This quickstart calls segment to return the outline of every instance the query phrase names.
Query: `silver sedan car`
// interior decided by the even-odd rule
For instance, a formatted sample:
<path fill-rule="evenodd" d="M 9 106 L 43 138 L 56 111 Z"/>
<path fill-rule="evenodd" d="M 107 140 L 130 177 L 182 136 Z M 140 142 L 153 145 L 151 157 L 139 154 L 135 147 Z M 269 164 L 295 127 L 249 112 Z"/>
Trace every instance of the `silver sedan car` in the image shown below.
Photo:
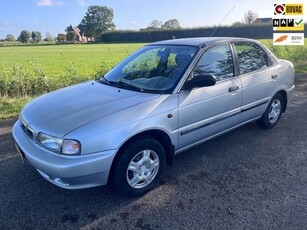
<path fill-rule="evenodd" d="M 261 128 L 270 129 L 276 125 L 285 110 L 294 90 L 294 69 L 291 62 L 277 59 L 272 52 L 259 42 L 251 39 L 235 38 L 192 38 L 163 41 L 147 45 L 132 54 L 104 76 L 94 80 L 52 92 L 38 98 L 27 104 L 22 110 L 19 118 L 13 128 L 13 135 L 17 149 L 23 160 L 29 162 L 45 179 L 58 186 L 68 189 L 78 189 L 104 185 L 110 182 L 117 191 L 126 196 L 136 196 L 144 194 L 158 184 L 167 163 L 171 163 L 174 155 L 249 122 L 256 121 Z"/>

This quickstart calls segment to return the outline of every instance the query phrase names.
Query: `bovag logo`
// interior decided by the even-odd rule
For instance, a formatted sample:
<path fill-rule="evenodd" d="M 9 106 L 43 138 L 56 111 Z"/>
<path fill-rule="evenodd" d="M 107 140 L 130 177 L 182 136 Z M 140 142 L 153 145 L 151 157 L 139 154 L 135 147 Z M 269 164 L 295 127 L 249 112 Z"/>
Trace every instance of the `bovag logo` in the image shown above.
<path fill-rule="evenodd" d="M 303 15 L 303 4 L 274 4 L 274 15 Z"/>

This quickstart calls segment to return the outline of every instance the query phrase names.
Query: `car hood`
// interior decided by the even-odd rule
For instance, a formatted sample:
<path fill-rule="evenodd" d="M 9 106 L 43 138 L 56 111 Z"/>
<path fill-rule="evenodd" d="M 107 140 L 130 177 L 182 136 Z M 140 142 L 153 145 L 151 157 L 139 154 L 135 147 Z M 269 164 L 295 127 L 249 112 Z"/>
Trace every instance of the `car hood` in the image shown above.
<path fill-rule="evenodd" d="M 50 135 L 61 137 L 74 130 L 93 121 L 136 105 L 159 97 L 161 95 L 155 94 L 150 94 L 116 88 L 92 81 L 66 88 L 47 94 L 36 99 L 27 104 L 21 112 L 21 116 L 24 122 L 32 128 L 36 132 L 44 132 Z"/>

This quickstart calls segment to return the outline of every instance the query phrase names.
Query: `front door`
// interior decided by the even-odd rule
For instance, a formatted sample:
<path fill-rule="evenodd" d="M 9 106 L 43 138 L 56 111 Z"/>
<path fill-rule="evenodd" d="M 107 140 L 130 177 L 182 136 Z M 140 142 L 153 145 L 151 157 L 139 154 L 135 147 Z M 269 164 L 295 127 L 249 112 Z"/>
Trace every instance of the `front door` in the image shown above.
<path fill-rule="evenodd" d="M 234 68 L 232 52 L 228 44 L 225 44 L 212 47 L 206 50 L 196 65 L 187 81 L 194 77 L 201 77 L 201 75 L 205 73 L 213 74 L 216 78 L 217 83 L 213 86 L 199 88 L 195 88 L 191 90 L 179 93 L 179 149 L 183 149 L 189 146 L 214 136 L 238 124 L 241 110 L 242 96 L 242 88 L 240 79 L 238 77 L 234 77 Z"/>

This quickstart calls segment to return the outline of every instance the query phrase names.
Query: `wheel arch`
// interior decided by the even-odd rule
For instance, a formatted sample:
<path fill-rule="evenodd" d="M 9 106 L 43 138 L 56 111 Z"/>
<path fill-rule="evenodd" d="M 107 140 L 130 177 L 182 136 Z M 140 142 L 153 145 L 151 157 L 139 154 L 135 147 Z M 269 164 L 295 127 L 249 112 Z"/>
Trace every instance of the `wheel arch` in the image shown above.
<path fill-rule="evenodd" d="M 112 162 L 108 179 L 109 183 L 113 175 L 115 166 L 116 163 L 123 153 L 125 148 L 135 141 L 144 138 L 152 138 L 158 141 L 163 147 L 165 151 L 166 155 L 166 163 L 170 165 L 172 164 L 174 153 L 174 147 L 168 134 L 161 130 L 148 130 L 137 134 L 131 137 L 127 140 L 125 142 L 119 149 L 116 154 Z"/>
<path fill-rule="evenodd" d="M 281 90 L 276 93 L 276 94 L 280 94 L 281 95 L 283 99 L 283 103 L 282 112 L 284 113 L 286 110 L 288 101 L 287 96 L 287 92 L 285 90 Z"/>

